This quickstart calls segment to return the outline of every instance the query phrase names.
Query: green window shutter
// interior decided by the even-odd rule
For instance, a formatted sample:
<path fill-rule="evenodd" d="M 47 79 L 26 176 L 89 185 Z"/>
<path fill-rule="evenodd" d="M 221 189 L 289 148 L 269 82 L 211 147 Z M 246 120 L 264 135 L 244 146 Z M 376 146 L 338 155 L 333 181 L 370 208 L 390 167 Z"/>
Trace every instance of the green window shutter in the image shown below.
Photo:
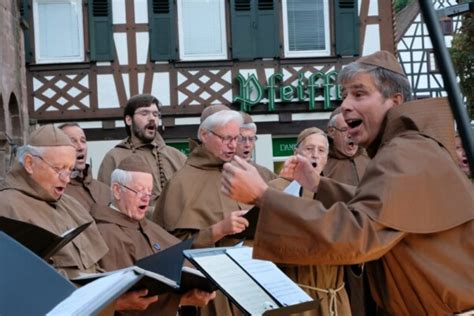
<path fill-rule="evenodd" d="M 275 0 L 258 0 L 257 17 L 256 40 L 257 57 L 270 58 L 279 57 L 278 19 Z"/>
<path fill-rule="evenodd" d="M 148 0 L 149 8 L 149 25 L 150 47 L 150 59 L 153 61 L 167 61 L 176 59 L 176 34 L 174 24 L 174 7 L 170 0 Z"/>
<path fill-rule="evenodd" d="M 20 5 L 21 24 L 23 29 L 24 38 L 25 60 L 26 64 L 31 63 L 33 56 L 30 37 L 31 35 L 30 26 L 29 26 L 31 22 L 31 8 L 30 1 L 28 0 L 21 0 Z"/>
<path fill-rule="evenodd" d="M 115 55 L 114 52 L 113 31 L 112 24 L 112 17 L 111 0 L 90 0 L 88 8 L 89 26 L 90 56 L 90 60 L 95 61 L 112 61 Z"/>
<path fill-rule="evenodd" d="M 235 59 L 252 59 L 256 57 L 255 44 L 255 32 L 256 24 L 253 17 L 254 11 L 251 0 L 231 0 L 231 15 L 232 49 L 232 57 Z"/>
<path fill-rule="evenodd" d="M 336 54 L 340 56 L 352 56 L 359 55 L 359 27 L 358 4 L 358 0 L 336 0 L 335 5 L 335 20 Z"/>

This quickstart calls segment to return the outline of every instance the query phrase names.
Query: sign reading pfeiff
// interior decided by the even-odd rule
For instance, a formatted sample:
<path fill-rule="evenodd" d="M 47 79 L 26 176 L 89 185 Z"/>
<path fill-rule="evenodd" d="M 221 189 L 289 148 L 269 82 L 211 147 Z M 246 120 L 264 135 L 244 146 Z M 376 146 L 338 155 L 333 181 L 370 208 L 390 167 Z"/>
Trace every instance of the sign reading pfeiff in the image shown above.
<path fill-rule="evenodd" d="M 325 73 L 319 71 L 312 74 L 306 79 L 303 73 L 299 74 L 296 86 L 292 85 L 277 85 L 277 82 L 283 82 L 283 74 L 280 72 L 275 73 L 268 78 L 268 85 L 262 85 L 254 74 L 247 75 L 247 79 L 240 73 L 236 76 L 239 83 L 239 95 L 234 98 L 234 102 L 240 103 L 240 111 L 250 112 L 252 106 L 260 103 L 265 97 L 268 101 L 268 111 L 274 111 L 276 101 L 283 102 L 303 102 L 308 101 L 309 105 L 309 110 L 315 110 L 315 102 L 317 98 L 323 98 L 324 102 L 324 110 L 332 109 L 331 100 L 340 100 L 341 98 L 339 85 L 336 84 L 337 75 L 336 71 Z"/>

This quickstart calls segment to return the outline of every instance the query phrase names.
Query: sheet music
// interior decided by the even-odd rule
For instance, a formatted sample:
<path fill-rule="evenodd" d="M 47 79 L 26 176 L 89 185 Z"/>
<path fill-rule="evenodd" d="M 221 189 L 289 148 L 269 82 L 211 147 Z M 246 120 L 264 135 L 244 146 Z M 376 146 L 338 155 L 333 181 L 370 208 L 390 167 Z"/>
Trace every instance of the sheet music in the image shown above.
<path fill-rule="evenodd" d="M 51 310 L 47 315 L 55 316 L 56 315 L 87 315 L 94 314 L 100 310 L 101 305 L 105 306 L 116 297 L 123 293 L 141 278 L 133 269 L 124 269 L 112 274 L 101 278 L 82 287 L 77 289 L 68 297 Z"/>
<path fill-rule="evenodd" d="M 218 284 L 225 288 L 228 293 L 252 315 L 262 315 L 266 310 L 279 307 L 274 300 L 245 273 L 230 257 L 223 253 L 218 255 L 206 256 L 197 256 L 193 258 Z"/>
<path fill-rule="evenodd" d="M 294 180 L 282 191 L 293 196 L 297 196 L 298 197 L 300 192 L 301 186 L 296 180 Z"/>
<path fill-rule="evenodd" d="M 235 260 L 240 265 L 280 303 L 284 306 L 288 306 L 314 300 L 290 279 L 273 263 L 271 261 L 252 259 L 252 247 L 239 247 L 241 248 L 229 249 L 226 250 L 227 254 Z"/>

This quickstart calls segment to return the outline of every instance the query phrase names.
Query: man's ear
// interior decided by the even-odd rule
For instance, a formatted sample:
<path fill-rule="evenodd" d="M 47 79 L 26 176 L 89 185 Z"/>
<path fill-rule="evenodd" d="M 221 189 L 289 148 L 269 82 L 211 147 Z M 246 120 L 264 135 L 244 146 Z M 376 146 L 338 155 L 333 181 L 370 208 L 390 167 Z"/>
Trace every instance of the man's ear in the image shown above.
<path fill-rule="evenodd" d="M 23 162 L 23 166 L 25 170 L 26 170 L 28 174 L 33 174 L 34 169 L 33 164 L 34 164 L 33 157 L 32 155 L 28 154 L 27 153 L 24 157 Z"/>
<path fill-rule="evenodd" d="M 131 126 L 132 124 L 132 116 L 128 115 L 126 115 L 125 118 L 125 122 L 127 126 Z"/>
<path fill-rule="evenodd" d="M 122 189 L 120 185 L 116 182 L 112 183 L 112 192 L 115 200 L 117 201 L 121 199 L 121 193 Z"/>
<path fill-rule="evenodd" d="M 328 127 L 327 130 L 327 136 L 331 137 L 332 139 L 334 136 L 335 132 L 335 128 L 331 126 L 332 127 Z"/>
<path fill-rule="evenodd" d="M 393 105 L 396 106 L 400 105 L 404 103 L 404 98 L 402 94 L 401 93 L 397 93 L 392 96 Z"/>

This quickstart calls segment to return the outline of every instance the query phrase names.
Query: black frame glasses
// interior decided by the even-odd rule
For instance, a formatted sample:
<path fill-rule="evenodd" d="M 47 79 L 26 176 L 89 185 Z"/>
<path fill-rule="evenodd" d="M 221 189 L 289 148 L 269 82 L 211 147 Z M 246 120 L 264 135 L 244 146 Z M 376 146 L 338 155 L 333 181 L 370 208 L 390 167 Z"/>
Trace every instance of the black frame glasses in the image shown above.
<path fill-rule="evenodd" d="M 48 162 L 40 155 L 31 155 L 34 157 L 38 158 L 50 168 L 57 173 L 58 177 L 63 180 L 71 179 L 77 177 L 78 173 L 76 170 L 70 171 L 60 170 L 56 167 L 52 165 Z"/>
<path fill-rule="evenodd" d="M 240 135 L 234 136 L 226 135 L 228 136 L 222 136 L 218 134 L 212 130 L 209 130 L 210 134 L 211 133 L 220 139 L 222 143 L 227 145 L 233 141 L 238 142 L 240 137 Z"/>
<path fill-rule="evenodd" d="M 144 192 L 145 191 L 138 191 L 129 187 L 128 186 L 121 183 L 117 183 L 121 186 L 133 192 L 137 195 L 137 197 L 141 199 L 142 198 L 147 197 L 151 199 L 152 195 L 152 194 Z"/>

